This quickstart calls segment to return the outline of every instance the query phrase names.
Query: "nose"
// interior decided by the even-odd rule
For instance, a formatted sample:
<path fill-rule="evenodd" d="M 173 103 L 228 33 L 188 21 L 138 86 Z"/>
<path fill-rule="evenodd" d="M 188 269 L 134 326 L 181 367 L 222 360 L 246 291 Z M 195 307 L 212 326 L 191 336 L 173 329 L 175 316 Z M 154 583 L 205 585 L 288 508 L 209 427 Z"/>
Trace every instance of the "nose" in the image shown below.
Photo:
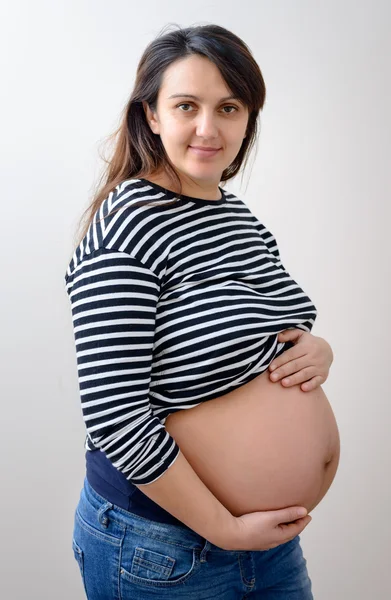
<path fill-rule="evenodd" d="M 218 137 L 218 128 L 216 123 L 215 116 L 213 113 L 207 111 L 201 112 L 197 115 L 196 126 L 196 135 L 201 138 L 211 139 L 217 137 Z"/>

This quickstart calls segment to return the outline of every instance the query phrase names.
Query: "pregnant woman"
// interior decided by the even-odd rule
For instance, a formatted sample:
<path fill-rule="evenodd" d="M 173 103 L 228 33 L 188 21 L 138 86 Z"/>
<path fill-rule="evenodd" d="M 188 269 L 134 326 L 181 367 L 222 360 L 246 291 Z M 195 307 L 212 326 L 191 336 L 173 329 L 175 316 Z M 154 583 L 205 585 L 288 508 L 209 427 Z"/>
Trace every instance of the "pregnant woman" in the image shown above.
<path fill-rule="evenodd" d="M 317 314 L 315 305 L 282 264 L 276 240 L 239 197 L 219 186 L 238 174 L 256 141 L 259 115 L 265 101 L 265 85 L 260 69 L 245 43 L 233 33 L 215 24 L 176 30 L 157 37 L 145 50 L 138 66 L 135 85 L 124 112 L 106 177 L 88 210 L 88 218 L 64 277 L 71 306 L 82 413 L 86 428 L 86 474 L 75 514 L 72 545 L 88 599 L 219 599 L 308 600 L 314 598 L 299 535 L 312 519 L 308 513 L 322 500 L 333 480 L 339 463 L 339 435 L 332 409 L 320 385 L 326 381 L 333 357 L 329 343 L 311 333 Z"/>

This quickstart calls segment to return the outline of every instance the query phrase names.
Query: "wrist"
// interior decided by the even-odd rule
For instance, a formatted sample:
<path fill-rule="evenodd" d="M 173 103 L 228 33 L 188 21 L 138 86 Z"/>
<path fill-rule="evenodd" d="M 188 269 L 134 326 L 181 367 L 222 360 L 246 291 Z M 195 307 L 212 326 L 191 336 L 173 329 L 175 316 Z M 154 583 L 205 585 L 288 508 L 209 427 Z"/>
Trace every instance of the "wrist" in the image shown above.
<path fill-rule="evenodd" d="M 240 536 L 239 527 L 239 520 L 230 513 L 224 518 L 219 527 L 217 527 L 210 541 L 215 545 L 222 549 L 227 550 L 233 550 L 236 546 L 238 542 Z"/>

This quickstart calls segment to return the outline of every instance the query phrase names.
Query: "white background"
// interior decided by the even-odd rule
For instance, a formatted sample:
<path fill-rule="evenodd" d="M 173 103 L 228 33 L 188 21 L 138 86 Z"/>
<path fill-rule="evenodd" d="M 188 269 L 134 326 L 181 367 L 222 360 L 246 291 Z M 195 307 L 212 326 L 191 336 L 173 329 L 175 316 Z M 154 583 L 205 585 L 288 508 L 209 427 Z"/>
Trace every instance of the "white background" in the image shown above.
<path fill-rule="evenodd" d="M 276 235 L 285 267 L 314 301 L 320 313 L 312 333 L 329 341 L 336 356 L 324 389 L 333 408 L 341 435 L 341 457 L 336 479 L 301 537 L 316 600 L 386 600 L 391 597 L 390 574 L 390 414 L 390 257 L 391 76 L 390 3 L 386 1 L 241 0 L 178 2 L 99 0 L 14 0 L 0 4 L 1 112 L 1 314 L 1 561 L 0 594 L 4 599 L 76 600 L 84 598 L 81 580 L 71 546 L 73 516 L 84 477 L 84 426 L 81 415 L 70 308 L 63 278 L 72 252 L 77 223 L 90 198 L 100 167 L 101 142 L 117 125 L 119 115 L 132 89 L 136 67 L 145 47 L 167 23 L 189 25 L 215 23 L 232 30 L 248 44 L 264 75 L 268 95 L 261 119 L 259 146 L 244 174 L 227 184 Z"/>

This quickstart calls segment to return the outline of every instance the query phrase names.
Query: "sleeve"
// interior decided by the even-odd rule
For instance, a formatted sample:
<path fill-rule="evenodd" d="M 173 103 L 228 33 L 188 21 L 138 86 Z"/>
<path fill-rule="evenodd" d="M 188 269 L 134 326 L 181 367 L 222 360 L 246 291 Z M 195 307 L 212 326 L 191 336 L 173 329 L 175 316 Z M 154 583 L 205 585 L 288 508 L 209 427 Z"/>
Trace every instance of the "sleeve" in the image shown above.
<path fill-rule="evenodd" d="M 257 228 L 261 235 L 269 251 L 277 260 L 277 265 L 285 270 L 285 269 L 281 261 L 281 259 L 278 245 L 275 237 L 265 226 L 258 222 Z"/>
<path fill-rule="evenodd" d="M 259 222 L 257 218 L 255 218 L 255 225 L 269 251 L 276 260 L 276 266 L 281 268 L 289 279 L 290 281 L 294 281 L 282 262 L 277 241 L 274 235 L 269 231 L 265 225 Z M 286 329 L 294 329 L 296 328 L 301 329 L 306 332 L 311 332 L 313 327 L 317 312 L 316 306 L 312 305 L 314 313 L 309 319 L 301 323 L 299 322 L 292 326 Z M 294 346 L 294 342 L 286 342 L 285 344 L 284 351 Z M 310 302 L 310 299 L 307 297 Z"/>
<path fill-rule="evenodd" d="M 179 453 L 179 447 L 160 421 L 153 413 L 149 399 L 149 394 L 157 305 L 160 287 L 158 277 L 140 261 L 123 252 L 101 248 L 85 256 L 72 275 L 67 277 L 67 291 L 71 304 L 82 414 L 88 436 L 96 447 L 103 451 L 111 462 L 132 484 L 148 484 L 158 479 L 173 464 Z"/>

